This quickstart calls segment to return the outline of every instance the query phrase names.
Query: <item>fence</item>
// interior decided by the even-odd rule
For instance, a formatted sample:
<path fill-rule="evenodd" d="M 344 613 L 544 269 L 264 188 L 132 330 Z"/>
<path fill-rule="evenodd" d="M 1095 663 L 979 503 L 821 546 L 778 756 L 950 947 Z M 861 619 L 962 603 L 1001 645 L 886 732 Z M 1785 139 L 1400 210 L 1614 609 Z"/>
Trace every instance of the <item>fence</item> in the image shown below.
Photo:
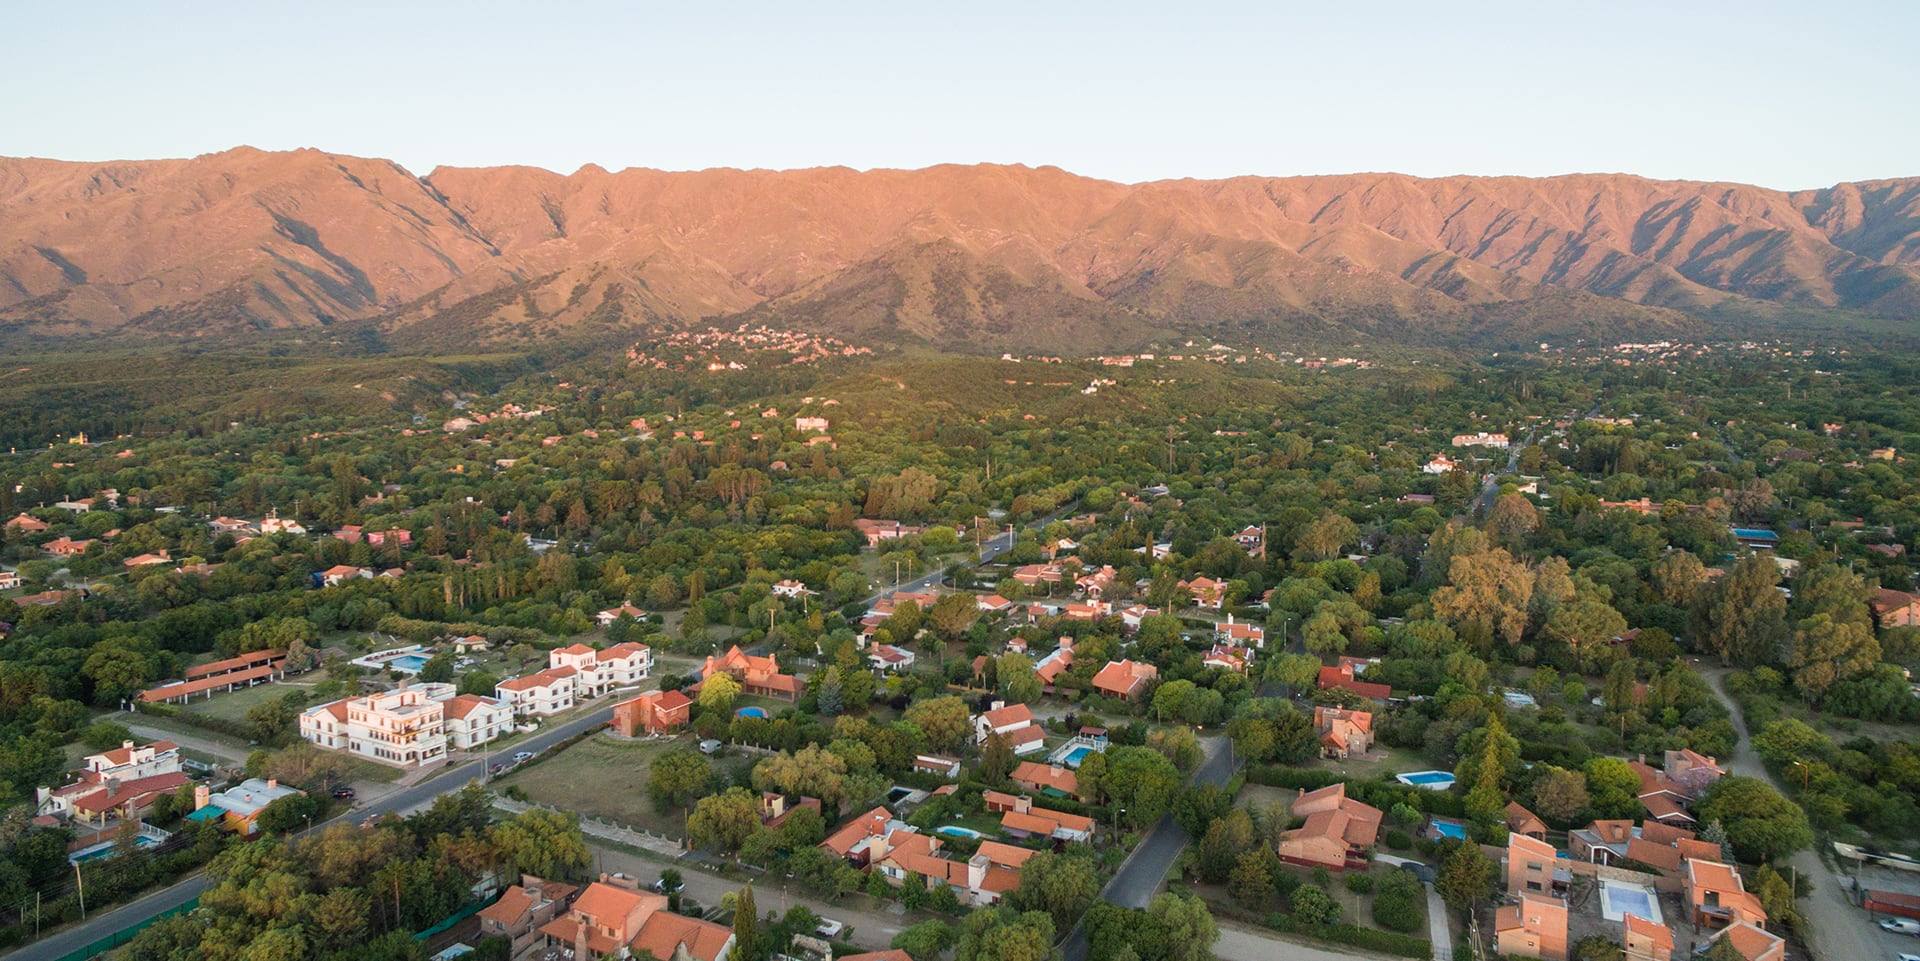
<path fill-rule="evenodd" d="M 189 912 L 198 907 L 199 900 L 197 896 L 177 907 L 160 912 L 153 917 L 130 926 L 89 944 L 84 947 L 59 958 L 54 961 L 85 961 L 127 943 L 147 928 L 167 918 Z"/>

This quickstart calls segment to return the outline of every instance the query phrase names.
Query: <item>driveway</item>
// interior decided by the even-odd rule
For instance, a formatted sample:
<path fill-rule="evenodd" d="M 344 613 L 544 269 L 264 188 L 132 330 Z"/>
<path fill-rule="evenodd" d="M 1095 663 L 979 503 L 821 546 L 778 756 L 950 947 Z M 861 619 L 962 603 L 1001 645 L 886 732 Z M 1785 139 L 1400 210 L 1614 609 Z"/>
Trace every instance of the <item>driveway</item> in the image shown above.
<path fill-rule="evenodd" d="M 1814 851 L 1801 851 L 1788 862 L 1802 876 L 1812 881 L 1811 892 L 1799 902 L 1799 909 L 1806 920 L 1804 933 L 1809 951 L 1817 961 L 1862 961 L 1893 956 L 1882 941 L 1899 936 L 1885 935 L 1872 925 L 1870 917 L 1847 898 L 1853 883 L 1849 877 L 1829 867 Z M 1731 773 L 1763 778 L 1784 794 L 1786 790 L 1765 767 L 1760 757 L 1752 750 L 1750 734 L 1735 702 L 1727 694 L 1723 683 L 1730 670 L 1700 666 L 1715 693 L 1730 710 L 1740 739 L 1726 768 Z M 1896 946 L 1911 952 L 1912 939 L 1901 939 Z"/>

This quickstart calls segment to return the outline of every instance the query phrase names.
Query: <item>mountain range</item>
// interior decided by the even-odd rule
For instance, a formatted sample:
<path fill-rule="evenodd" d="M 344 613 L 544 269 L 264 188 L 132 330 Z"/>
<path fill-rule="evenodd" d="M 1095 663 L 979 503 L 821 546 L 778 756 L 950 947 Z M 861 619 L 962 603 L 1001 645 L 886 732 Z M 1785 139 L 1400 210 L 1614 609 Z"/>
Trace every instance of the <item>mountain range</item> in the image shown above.
<path fill-rule="evenodd" d="M 948 346 L 1069 352 L 1124 347 L 1182 331 L 1226 331 L 1447 342 L 1626 337 L 1690 331 L 1717 318 L 1756 322 L 1818 314 L 1897 323 L 1920 315 L 1920 178 L 1853 183 L 1793 193 L 1729 183 L 1659 181 L 1624 175 L 1418 178 L 1392 174 L 1112 183 L 1042 166 L 943 166 L 917 170 L 578 170 L 569 176 L 529 167 L 441 168 L 422 178 L 385 159 L 241 148 L 190 159 L 92 163 L 0 158 L 0 337 L 51 341 L 70 338 L 227 339 L 350 328 L 416 344 L 457 346 L 555 336 L 617 334 L 754 320 L 866 341 L 915 340 Z"/>

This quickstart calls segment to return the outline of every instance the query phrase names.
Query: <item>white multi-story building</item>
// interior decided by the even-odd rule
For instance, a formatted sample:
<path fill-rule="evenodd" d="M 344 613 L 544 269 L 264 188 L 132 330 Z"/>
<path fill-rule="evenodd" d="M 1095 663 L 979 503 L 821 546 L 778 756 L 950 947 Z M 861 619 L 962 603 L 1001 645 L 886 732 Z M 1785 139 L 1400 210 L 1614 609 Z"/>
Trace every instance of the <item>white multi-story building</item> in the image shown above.
<path fill-rule="evenodd" d="M 322 747 L 339 750 L 395 767 L 411 767 L 445 758 L 448 746 L 444 706 L 420 690 L 401 688 L 397 690 L 320 705 L 301 714 L 299 724 L 301 737 Z"/>
<path fill-rule="evenodd" d="M 627 641 L 599 651 L 580 643 L 550 652 L 550 669 L 570 668 L 576 672 L 574 679 L 574 694 L 579 697 L 594 697 L 617 688 L 633 686 L 649 676 L 652 664 L 650 649 L 645 645 Z"/>
<path fill-rule="evenodd" d="M 560 667 L 501 682 L 496 688 L 496 696 L 518 716 L 550 715 L 572 708 L 576 694 L 576 668 Z"/>
<path fill-rule="evenodd" d="M 449 743 L 454 749 L 469 750 L 481 746 L 510 731 L 515 723 L 514 709 L 495 698 L 467 694 L 454 697 L 444 702 L 445 727 Z"/>

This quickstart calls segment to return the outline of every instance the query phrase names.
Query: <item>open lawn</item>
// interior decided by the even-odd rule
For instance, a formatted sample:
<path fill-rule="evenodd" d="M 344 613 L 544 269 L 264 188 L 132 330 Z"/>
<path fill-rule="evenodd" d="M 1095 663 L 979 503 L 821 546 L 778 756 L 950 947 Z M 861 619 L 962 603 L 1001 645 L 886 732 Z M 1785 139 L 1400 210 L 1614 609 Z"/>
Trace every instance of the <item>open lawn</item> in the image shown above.
<path fill-rule="evenodd" d="M 311 697 L 312 691 L 311 682 L 321 679 L 321 671 L 301 676 L 298 684 L 277 683 L 263 684 L 222 693 L 215 693 L 209 698 L 194 698 L 189 704 L 181 706 L 183 712 L 219 718 L 236 723 L 246 723 L 248 712 L 254 707 L 292 692 Z"/>
<path fill-rule="evenodd" d="M 1417 752 L 1401 748 L 1394 748 L 1376 743 L 1375 747 L 1363 757 L 1355 757 L 1344 760 L 1322 759 L 1310 762 L 1310 766 L 1322 769 L 1339 771 L 1347 778 L 1365 778 L 1388 777 L 1398 773 L 1405 773 L 1432 769 L 1434 765 L 1428 758 Z"/>
<path fill-rule="evenodd" d="M 642 742 L 619 741 L 600 734 L 570 747 L 556 755 L 514 771 L 497 781 L 501 788 L 520 787 L 530 801 L 597 818 L 676 837 L 684 835 L 683 812 L 657 812 L 647 794 L 648 776 L 652 759 L 676 745 L 686 747 L 694 743 L 690 737 Z"/>

